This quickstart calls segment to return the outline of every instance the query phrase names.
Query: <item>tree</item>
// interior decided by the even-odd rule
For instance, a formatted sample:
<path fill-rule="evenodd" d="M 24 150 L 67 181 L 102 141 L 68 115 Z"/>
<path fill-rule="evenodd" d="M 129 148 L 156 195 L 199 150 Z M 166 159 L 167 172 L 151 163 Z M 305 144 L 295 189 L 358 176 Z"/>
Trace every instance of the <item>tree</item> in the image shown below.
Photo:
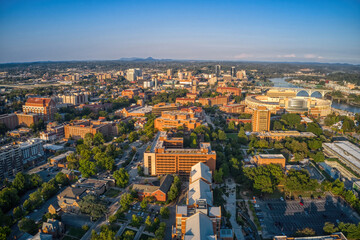
<path fill-rule="evenodd" d="M 248 137 L 246 136 L 244 127 L 241 127 L 238 134 L 238 138 L 240 143 L 243 144 L 247 144 L 248 140 Z"/>
<path fill-rule="evenodd" d="M 28 179 L 28 176 L 23 174 L 24 173 L 21 172 L 17 173 L 14 180 L 12 185 L 20 192 L 25 192 L 23 191 L 27 190 L 29 183 L 27 177 Z"/>
<path fill-rule="evenodd" d="M 224 131 L 220 130 L 218 132 L 218 137 L 220 141 L 224 141 L 228 138 L 227 137 Z"/>
<path fill-rule="evenodd" d="M 15 219 L 19 219 L 23 217 L 25 215 L 25 211 L 19 206 L 15 207 L 13 211 L 13 215 Z"/>
<path fill-rule="evenodd" d="M 59 113 L 55 113 L 54 116 L 54 120 L 57 122 L 62 122 L 62 117 Z"/>
<path fill-rule="evenodd" d="M 130 133 L 128 137 L 129 142 L 131 143 L 137 140 L 138 139 L 138 135 L 136 131 L 134 131 Z"/>
<path fill-rule="evenodd" d="M 150 228 L 152 224 L 152 222 L 150 216 L 147 216 L 146 221 L 145 219 L 145 224 L 147 228 Z"/>
<path fill-rule="evenodd" d="M 107 211 L 106 204 L 103 202 L 97 197 L 93 195 L 87 195 L 79 202 L 81 212 L 85 213 L 90 215 L 93 220 L 95 220 L 103 216 L 106 212 Z"/>
<path fill-rule="evenodd" d="M 55 177 L 55 179 L 56 183 L 60 184 L 64 186 L 69 184 L 69 180 L 67 176 L 65 176 L 67 175 L 61 172 L 59 172 Z"/>
<path fill-rule="evenodd" d="M 124 211 L 128 210 L 130 205 L 133 201 L 133 197 L 130 193 L 126 193 L 122 195 L 120 201 L 120 205 L 122 206 L 122 210 Z"/>
<path fill-rule="evenodd" d="M 311 150 L 316 150 L 321 148 L 322 146 L 322 141 L 314 139 L 315 140 L 310 140 L 308 141 L 308 145 Z"/>
<path fill-rule="evenodd" d="M 309 123 L 307 127 L 307 131 L 311 132 L 318 136 L 320 136 L 322 134 L 322 130 L 319 126 L 318 124 L 314 123 Z"/>
<path fill-rule="evenodd" d="M 338 231 L 338 228 L 336 227 L 335 226 L 333 223 L 329 222 L 325 222 L 325 224 L 323 228 L 323 230 L 325 233 L 330 234 L 334 233 Z"/>
<path fill-rule="evenodd" d="M 5 212 L 6 212 L 12 208 L 10 207 L 16 206 L 18 203 L 20 199 L 18 195 L 18 191 L 15 188 L 11 187 L 6 187 L 0 191 L 0 206 L 2 211 Z"/>
<path fill-rule="evenodd" d="M 279 121 L 274 121 L 273 128 L 273 130 L 282 130 L 283 126 L 283 124 Z"/>
<path fill-rule="evenodd" d="M 165 222 L 161 222 L 159 227 L 155 232 L 155 238 L 156 240 L 160 240 L 164 239 L 166 227 L 166 223 Z"/>
<path fill-rule="evenodd" d="M 80 159 L 79 163 L 80 167 L 79 170 L 81 173 L 83 177 L 87 178 L 91 176 L 96 174 L 96 166 L 95 162 L 92 161 L 88 159 Z"/>
<path fill-rule="evenodd" d="M 41 175 L 35 174 L 31 174 L 30 177 L 31 184 L 32 188 L 39 187 L 42 183 L 43 181 L 41 177 L 39 176 Z"/>
<path fill-rule="evenodd" d="M 301 120 L 301 119 L 300 115 L 292 113 L 287 113 L 289 114 L 283 114 L 281 118 L 290 128 L 294 128 L 297 124 L 300 124 Z"/>
<path fill-rule="evenodd" d="M 231 130 L 235 130 L 235 125 L 234 121 L 230 121 L 228 125 L 228 129 Z"/>
<path fill-rule="evenodd" d="M 129 175 L 124 168 L 120 168 L 119 170 L 114 171 L 113 176 L 115 178 L 117 186 L 121 187 L 123 188 L 127 186 L 129 182 Z"/>
<path fill-rule="evenodd" d="M 46 200 L 55 195 L 58 190 L 58 187 L 55 182 L 50 182 L 50 181 L 46 183 L 44 183 L 42 184 L 41 193 L 42 197 Z"/>
<path fill-rule="evenodd" d="M 145 198 L 141 201 L 140 206 L 142 209 L 146 209 L 148 205 L 146 198 Z"/>
<path fill-rule="evenodd" d="M 309 228 L 305 228 L 303 229 L 298 229 L 295 233 L 296 236 L 300 237 L 304 237 L 313 236 L 315 235 L 315 231 L 313 229 Z"/>
<path fill-rule="evenodd" d="M 176 199 L 180 192 L 181 184 L 180 179 L 177 175 L 176 177 L 175 175 L 174 180 L 172 184 L 168 193 L 168 201 L 170 202 Z"/>
<path fill-rule="evenodd" d="M 105 141 L 103 134 L 100 132 L 96 132 L 98 133 L 95 133 L 93 140 L 93 144 L 97 146 L 106 142 Z"/>
<path fill-rule="evenodd" d="M 132 216 L 132 220 L 131 225 L 135 227 L 139 227 L 140 226 L 142 221 L 142 217 L 138 216 L 134 214 Z"/>
<path fill-rule="evenodd" d="M 79 162 L 78 158 L 77 158 L 75 153 L 71 153 L 71 154 L 66 157 L 66 158 L 68 165 L 69 169 L 78 169 L 79 167 Z"/>
<path fill-rule="evenodd" d="M 18 226 L 21 231 L 26 232 L 31 234 L 32 233 L 36 231 L 37 227 L 37 226 L 34 220 L 33 220 L 29 218 L 24 218 L 22 219 L 18 222 Z"/>
<path fill-rule="evenodd" d="M 10 234 L 11 233 L 11 229 L 7 226 L 3 226 L 2 228 L 0 225 L 0 239 L 4 240 L 7 239 L 7 238 Z"/>
<path fill-rule="evenodd" d="M 130 230 L 126 230 L 122 236 L 122 239 L 125 240 L 131 240 L 135 238 L 135 232 Z"/>
<path fill-rule="evenodd" d="M 318 151 L 320 152 L 317 152 L 313 158 L 315 162 L 323 162 L 325 158 L 325 157 L 323 153 L 324 152 Z"/>
<path fill-rule="evenodd" d="M 167 219 L 168 218 L 170 214 L 170 210 L 166 207 L 161 207 L 160 212 L 160 214 L 163 218 Z"/>
<path fill-rule="evenodd" d="M 90 147 L 91 146 L 93 145 L 93 139 L 94 137 L 92 133 L 86 133 L 84 139 L 84 143 L 85 145 Z"/>
<path fill-rule="evenodd" d="M 223 181 L 223 170 L 221 167 L 219 170 L 215 170 L 214 177 L 214 181 L 217 183 L 222 183 Z"/>

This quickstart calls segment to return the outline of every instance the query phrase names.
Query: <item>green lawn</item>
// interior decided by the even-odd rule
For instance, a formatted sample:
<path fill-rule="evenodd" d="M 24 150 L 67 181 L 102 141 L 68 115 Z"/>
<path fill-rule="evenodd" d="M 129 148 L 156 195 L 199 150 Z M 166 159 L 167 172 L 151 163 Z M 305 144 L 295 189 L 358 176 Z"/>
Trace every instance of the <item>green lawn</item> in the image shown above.
<path fill-rule="evenodd" d="M 70 228 L 66 235 L 68 235 L 63 238 L 63 240 L 74 240 L 81 239 L 81 237 L 87 232 L 81 228 L 70 227 Z"/>
<path fill-rule="evenodd" d="M 234 139 L 236 140 L 237 139 L 237 135 L 239 134 L 235 133 L 226 133 L 227 138 Z"/>
<path fill-rule="evenodd" d="M 121 191 L 116 189 L 110 188 L 106 193 L 105 191 L 105 196 L 107 197 L 114 198 L 118 196 Z"/>

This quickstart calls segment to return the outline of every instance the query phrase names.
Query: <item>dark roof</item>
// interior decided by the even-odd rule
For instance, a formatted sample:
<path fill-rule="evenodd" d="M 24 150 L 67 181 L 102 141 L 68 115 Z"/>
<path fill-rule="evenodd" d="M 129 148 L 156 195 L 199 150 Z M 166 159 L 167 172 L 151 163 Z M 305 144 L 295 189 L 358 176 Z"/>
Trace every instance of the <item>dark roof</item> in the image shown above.
<path fill-rule="evenodd" d="M 160 181 L 160 189 L 162 192 L 167 193 L 169 190 L 173 182 L 174 178 L 172 175 L 167 175 L 163 177 L 162 177 Z"/>
<path fill-rule="evenodd" d="M 78 196 L 81 197 L 81 195 L 87 190 L 83 188 L 71 187 L 67 187 L 64 191 L 59 194 L 60 197 L 69 198 L 71 198 L 76 199 Z"/>

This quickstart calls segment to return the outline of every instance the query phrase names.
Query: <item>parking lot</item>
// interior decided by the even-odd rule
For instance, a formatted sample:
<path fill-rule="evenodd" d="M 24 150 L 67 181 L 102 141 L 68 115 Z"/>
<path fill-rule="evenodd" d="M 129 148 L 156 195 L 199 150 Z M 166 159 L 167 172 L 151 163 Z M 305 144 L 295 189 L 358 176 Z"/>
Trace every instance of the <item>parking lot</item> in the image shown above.
<path fill-rule="evenodd" d="M 353 223 L 358 222 L 353 214 L 354 214 L 350 208 L 343 204 L 341 200 L 340 200 L 329 195 L 324 198 L 318 199 L 319 198 L 311 199 L 300 199 L 281 201 L 280 199 L 272 200 L 267 200 L 257 201 L 256 213 L 259 219 L 263 229 L 263 238 L 270 238 L 275 235 L 293 235 L 298 229 L 311 228 L 315 230 L 317 234 L 322 234 L 325 222 L 331 222 L 335 224 L 338 222 L 348 222 Z"/>

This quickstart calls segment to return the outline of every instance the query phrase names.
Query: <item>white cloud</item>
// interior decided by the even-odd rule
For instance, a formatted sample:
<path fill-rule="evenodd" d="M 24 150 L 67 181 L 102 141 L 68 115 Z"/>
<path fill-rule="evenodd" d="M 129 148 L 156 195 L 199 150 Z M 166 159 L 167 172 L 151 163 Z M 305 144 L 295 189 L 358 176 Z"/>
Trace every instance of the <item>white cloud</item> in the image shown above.
<path fill-rule="evenodd" d="M 317 54 L 306 54 L 305 53 L 304 58 L 311 59 L 323 59 L 324 57 L 316 55 Z"/>
<path fill-rule="evenodd" d="M 278 58 L 296 58 L 296 55 L 294 54 L 287 54 L 283 55 L 277 55 Z"/>
<path fill-rule="evenodd" d="M 233 57 L 236 59 L 241 59 L 254 57 L 254 55 L 245 53 L 242 53 Z"/>

